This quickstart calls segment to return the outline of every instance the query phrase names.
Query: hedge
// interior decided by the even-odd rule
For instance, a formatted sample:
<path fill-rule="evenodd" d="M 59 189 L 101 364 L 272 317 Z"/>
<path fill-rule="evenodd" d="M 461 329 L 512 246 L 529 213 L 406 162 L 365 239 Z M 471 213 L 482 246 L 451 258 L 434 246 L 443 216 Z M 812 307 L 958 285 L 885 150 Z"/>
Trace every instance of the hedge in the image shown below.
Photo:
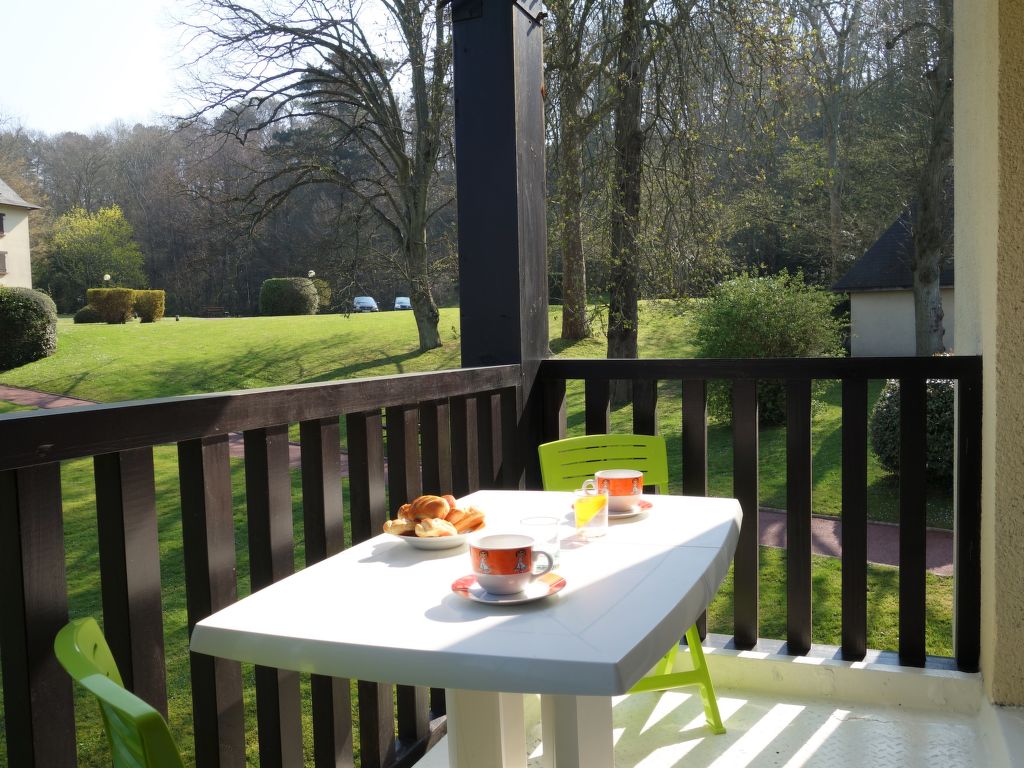
<path fill-rule="evenodd" d="M 44 293 L 27 288 L 0 286 L 0 340 L 0 370 L 9 370 L 53 354 L 56 349 L 56 329 L 57 315 L 55 303 Z"/>
<path fill-rule="evenodd" d="M 954 432 L 954 386 L 952 380 L 927 380 L 926 388 L 926 471 L 932 478 L 951 479 L 953 474 Z M 882 467 L 891 473 L 898 473 L 900 461 L 900 389 L 898 380 L 888 380 L 884 386 L 870 416 L 871 445 Z"/>
<path fill-rule="evenodd" d="M 134 311 L 143 323 L 147 323 L 157 321 L 163 318 L 165 314 L 165 290 L 134 290 Z"/>
<path fill-rule="evenodd" d="M 87 303 L 95 308 L 105 322 L 109 324 L 118 324 L 125 323 L 133 317 L 134 307 L 134 290 L 127 288 L 92 288 L 87 290 Z"/>
<path fill-rule="evenodd" d="M 316 314 L 319 303 L 317 291 L 313 281 L 308 278 L 270 278 L 263 282 L 260 295 L 260 314 L 265 315 L 277 316 L 284 315 L 309 315 Z"/>
<path fill-rule="evenodd" d="M 104 320 L 94 306 L 86 305 L 77 311 L 74 316 L 73 320 L 75 324 L 100 323 Z"/>
<path fill-rule="evenodd" d="M 312 281 L 317 292 L 318 298 L 318 312 L 327 312 L 331 306 L 332 292 L 330 284 L 325 280 L 321 278 L 313 278 Z"/>

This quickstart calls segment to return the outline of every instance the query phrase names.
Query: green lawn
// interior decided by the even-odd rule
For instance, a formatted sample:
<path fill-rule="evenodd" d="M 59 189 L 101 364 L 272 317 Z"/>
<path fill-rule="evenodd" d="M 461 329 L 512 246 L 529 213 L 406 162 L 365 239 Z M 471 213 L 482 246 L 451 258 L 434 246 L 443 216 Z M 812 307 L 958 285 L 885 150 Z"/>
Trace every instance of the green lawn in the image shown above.
<path fill-rule="evenodd" d="M 0 382 L 105 402 L 457 367 L 459 363 L 457 309 L 441 310 L 442 348 L 420 355 L 411 313 L 211 320 L 167 319 L 155 324 L 115 326 L 59 324 L 58 352 L 52 357 L 0 375 Z M 171 724 L 181 746 L 191 749 L 188 655 L 176 451 L 170 447 L 157 447 L 155 459 Z M 71 616 L 100 615 L 94 493 L 90 460 L 65 462 L 62 471 Z M 835 384 L 827 388 L 814 414 L 814 511 L 838 515 L 840 479 L 839 389 Z M 691 330 L 684 306 L 660 301 L 642 306 L 640 344 L 642 357 L 692 357 Z M 898 569 L 869 567 L 869 647 L 896 649 Z M 840 643 L 840 577 L 838 560 L 814 557 L 814 642 Z M 761 636 L 785 637 L 785 551 L 761 549 Z M 761 431 L 761 500 L 765 506 L 785 508 L 785 430 L 767 427 Z M 952 579 L 928 576 L 928 653 L 951 656 Z M 709 481 L 712 494 L 732 495 L 730 425 L 713 423 L 709 429 Z M 896 519 L 896 483 L 871 460 L 869 467 L 869 513 L 876 519 Z M 659 421 L 674 456 L 681 453 L 679 383 L 665 381 L 659 391 Z M 242 461 L 232 460 L 240 593 L 249 591 Z M 78 707 L 81 765 L 102 765 L 105 746 L 92 703 Z M 708 610 L 711 631 L 731 633 L 731 578 Z M 604 357 L 604 337 L 569 344 L 552 338 L 552 351 L 563 357 Z M 934 524 L 950 524 L 951 493 L 941 488 L 929 494 L 929 514 Z M 569 432 L 583 431 L 582 385 L 573 382 L 568 389 Z M 302 564 L 300 482 L 293 471 L 297 543 L 296 565 Z M 613 411 L 613 428 L 623 431 L 631 429 L 631 407 Z M 256 733 L 252 685 L 246 685 L 248 734 Z M 677 459 L 671 468 L 671 490 L 680 489 L 681 468 Z M 551 308 L 552 337 L 560 328 L 559 309 Z M 5 737 L 0 731 L 0 765 L 6 760 Z M 19 409 L 9 403 L 0 403 L 0 414 Z M 255 740 L 248 744 L 252 761 L 256 762 Z M 310 739 L 308 711 L 303 725 Z M 75 578 L 75 574 L 95 574 L 92 578 Z"/>

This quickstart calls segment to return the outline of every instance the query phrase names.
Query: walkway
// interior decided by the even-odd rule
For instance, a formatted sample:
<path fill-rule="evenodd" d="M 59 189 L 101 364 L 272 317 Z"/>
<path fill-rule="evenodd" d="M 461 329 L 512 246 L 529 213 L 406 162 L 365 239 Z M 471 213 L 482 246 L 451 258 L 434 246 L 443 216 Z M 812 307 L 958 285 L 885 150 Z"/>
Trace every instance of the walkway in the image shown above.
<path fill-rule="evenodd" d="M 897 525 L 882 523 L 868 523 L 867 539 L 868 561 L 877 564 L 897 566 L 899 553 L 899 529 Z M 0 401 L 38 408 L 56 408 L 81 405 L 93 405 L 93 401 L 0 385 Z M 953 573 L 953 534 L 949 531 L 928 529 L 926 544 L 926 561 L 929 572 L 950 577 Z M 833 557 L 841 557 L 841 521 L 833 517 L 813 516 L 811 529 L 813 554 Z M 760 541 L 762 545 L 780 548 L 786 548 L 786 511 L 762 508 L 759 515 Z M 245 455 L 242 433 L 232 433 L 229 437 L 230 455 L 239 459 Z M 290 468 L 300 467 L 300 446 L 296 443 L 289 443 Z M 342 476 L 348 476 L 348 455 L 342 452 Z"/>

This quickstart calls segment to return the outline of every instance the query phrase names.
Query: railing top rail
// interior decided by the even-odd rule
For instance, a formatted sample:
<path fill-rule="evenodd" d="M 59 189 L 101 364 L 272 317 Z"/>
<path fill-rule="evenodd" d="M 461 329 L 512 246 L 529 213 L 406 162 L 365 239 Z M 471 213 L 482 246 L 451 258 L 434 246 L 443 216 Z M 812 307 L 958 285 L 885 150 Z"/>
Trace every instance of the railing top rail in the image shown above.
<path fill-rule="evenodd" d="M 405 374 L 341 381 L 92 405 L 0 415 L 0 471 L 26 466 L 263 427 L 338 416 L 340 414 L 474 394 L 519 385 L 520 366 L 509 365 Z"/>
<path fill-rule="evenodd" d="M 881 379 L 910 377 L 964 379 L 981 377 L 981 356 L 938 356 L 931 357 L 782 358 L 756 359 L 549 359 L 541 363 L 538 375 L 543 379 L 630 379 L 635 378 L 682 379 L 686 378 L 705 379 L 796 378 L 829 379 L 854 378 Z"/>

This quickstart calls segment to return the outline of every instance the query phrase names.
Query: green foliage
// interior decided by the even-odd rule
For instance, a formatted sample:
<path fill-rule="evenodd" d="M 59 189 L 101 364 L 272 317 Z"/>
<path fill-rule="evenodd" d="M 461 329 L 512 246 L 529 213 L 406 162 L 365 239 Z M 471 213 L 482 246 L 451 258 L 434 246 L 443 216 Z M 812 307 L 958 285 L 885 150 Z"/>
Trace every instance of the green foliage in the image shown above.
<path fill-rule="evenodd" d="M 104 322 L 111 324 L 122 324 L 132 319 L 134 312 L 134 290 L 125 288 L 89 288 L 87 292 L 87 303 L 95 308 Z"/>
<path fill-rule="evenodd" d="M 694 340 L 699 358 L 770 358 L 839 356 L 841 352 L 840 335 L 841 323 L 832 314 L 838 299 L 830 293 L 805 284 L 801 275 L 784 274 L 763 277 L 743 275 L 716 286 L 705 301 L 695 306 L 696 331 Z M 764 424 L 781 424 L 785 418 L 785 391 L 782 381 L 759 382 L 758 396 L 761 417 Z M 711 411 L 722 418 L 731 412 L 727 389 L 713 386 L 710 401 Z"/>
<path fill-rule="evenodd" d="M 165 314 L 165 290 L 135 290 L 134 295 L 134 311 L 143 323 L 153 322 L 162 319 Z"/>
<path fill-rule="evenodd" d="M 926 465 L 928 474 L 934 478 L 949 480 L 953 477 L 954 429 L 954 385 L 952 380 L 929 380 L 926 385 L 927 411 L 926 443 L 927 447 Z M 888 380 L 870 414 L 871 443 L 880 465 L 889 472 L 899 473 L 900 433 L 900 388 L 898 380 Z"/>
<path fill-rule="evenodd" d="M 0 371 L 19 367 L 33 361 L 52 355 L 56 349 L 56 326 L 57 316 L 55 304 L 46 294 L 28 288 L 0 286 L 0 345 Z"/>
<path fill-rule="evenodd" d="M 86 305 L 76 312 L 73 319 L 75 324 L 102 323 L 103 319 L 97 309 L 91 305 Z"/>
<path fill-rule="evenodd" d="M 313 278 L 312 282 L 315 288 L 318 298 L 318 312 L 326 312 L 331 308 L 332 290 L 330 284 L 325 280 L 321 278 Z"/>
<path fill-rule="evenodd" d="M 89 287 L 103 285 L 105 273 L 111 276 L 111 285 L 126 288 L 145 288 L 147 282 L 144 270 L 144 257 L 133 237 L 133 229 L 117 205 L 90 213 L 78 207 L 60 216 L 55 223 L 48 256 L 40 263 L 38 284 L 47 286 L 61 311 L 70 312 Z"/>
<path fill-rule="evenodd" d="M 260 294 L 260 314 L 265 315 L 279 316 L 286 315 L 309 315 L 316 314 L 319 304 L 318 291 L 313 281 L 308 278 L 270 278 L 263 282 Z"/>

